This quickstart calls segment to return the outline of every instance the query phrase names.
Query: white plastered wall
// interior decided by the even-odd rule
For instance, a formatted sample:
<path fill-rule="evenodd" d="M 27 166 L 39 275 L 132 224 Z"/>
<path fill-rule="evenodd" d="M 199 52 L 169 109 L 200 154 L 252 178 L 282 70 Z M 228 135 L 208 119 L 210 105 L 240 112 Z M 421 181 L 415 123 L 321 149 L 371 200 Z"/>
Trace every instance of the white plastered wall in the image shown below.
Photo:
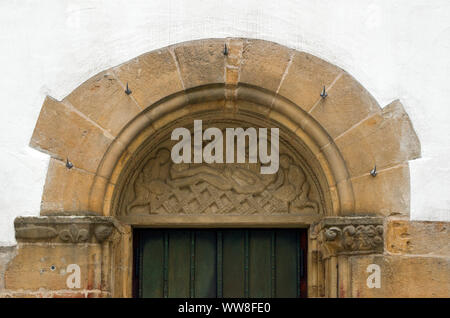
<path fill-rule="evenodd" d="M 396 98 L 401 100 L 413 123 L 422 145 L 422 158 L 411 162 L 411 218 L 419 220 L 450 220 L 450 91 L 448 87 L 450 80 L 450 1 L 446 0 L 326 0 L 320 1 L 212 0 L 94 1 L 32 0 L 12 1 L 0 0 L 0 245 L 14 245 L 13 219 L 20 215 L 38 215 L 48 162 L 48 156 L 27 147 L 45 95 L 61 99 L 83 82 L 98 72 L 151 50 L 179 42 L 210 37 L 246 37 L 270 40 L 286 46 L 311 53 L 343 68 L 350 73 L 368 89 L 383 107 Z"/>

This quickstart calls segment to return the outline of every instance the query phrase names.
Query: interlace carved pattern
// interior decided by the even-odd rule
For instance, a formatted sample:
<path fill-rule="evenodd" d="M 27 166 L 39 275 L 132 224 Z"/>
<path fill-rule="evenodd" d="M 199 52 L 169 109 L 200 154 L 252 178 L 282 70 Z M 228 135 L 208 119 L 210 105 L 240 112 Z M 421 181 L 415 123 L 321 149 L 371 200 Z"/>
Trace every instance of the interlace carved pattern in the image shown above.
<path fill-rule="evenodd" d="M 172 164 L 169 149 L 163 148 L 158 150 L 156 156 L 150 159 L 139 173 L 133 184 L 133 191 L 127 199 L 125 213 L 129 215 L 140 214 L 223 214 L 234 215 L 265 214 L 319 212 L 319 204 L 309 198 L 311 187 L 304 172 L 299 166 L 294 164 L 292 158 L 285 154 L 280 155 L 280 166 L 277 174 L 263 175 L 258 172 L 260 168 L 252 169 L 244 165 L 229 164 L 225 165 L 187 164 Z"/>

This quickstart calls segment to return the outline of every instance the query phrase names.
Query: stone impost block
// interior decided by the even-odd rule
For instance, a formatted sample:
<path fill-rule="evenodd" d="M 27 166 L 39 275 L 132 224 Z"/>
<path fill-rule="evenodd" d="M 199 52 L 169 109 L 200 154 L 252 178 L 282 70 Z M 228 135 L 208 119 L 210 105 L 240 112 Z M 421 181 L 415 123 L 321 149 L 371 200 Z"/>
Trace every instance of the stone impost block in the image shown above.
<path fill-rule="evenodd" d="M 42 242 L 53 243 L 66 243 L 70 244 L 85 243 L 101 243 L 110 238 L 114 230 L 120 229 L 120 225 L 111 217 L 89 216 L 48 216 L 44 217 L 17 217 L 14 223 L 17 242 L 30 243 Z"/>
<path fill-rule="evenodd" d="M 378 217 L 327 217 L 322 220 L 314 230 L 315 231 L 321 247 L 321 253 L 325 259 L 331 256 L 344 255 L 367 254 L 378 253 L 383 252 L 384 242 L 384 236 L 383 219 Z"/>

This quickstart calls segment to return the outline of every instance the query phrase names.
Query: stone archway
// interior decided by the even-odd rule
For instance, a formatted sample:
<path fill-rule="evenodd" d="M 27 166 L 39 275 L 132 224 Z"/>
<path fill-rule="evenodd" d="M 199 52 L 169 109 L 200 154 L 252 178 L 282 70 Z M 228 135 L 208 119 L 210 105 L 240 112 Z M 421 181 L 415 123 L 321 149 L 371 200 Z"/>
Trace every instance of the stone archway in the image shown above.
<path fill-rule="evenodd" d="M 243 226 L 299 226 L 309 228 L 308 283 L 308 296 L 346 296 L 350 294 L 351 277 L 348 258 L 353 255 L 384 253 L 384 216 L 409 214 L 409 174 L 408 161 L 420 156 L 420 146 L 411 124 L 400 103 L 396 101 L 382 109 L 364 88 L 343 70 L 313 56 L 266 41 L 247 39 L 211 39 L 184 43 L 151 52 L 97 75 L 81 85 L 60 102 L 48 97 L 44 103 L 30 145 L 52 156 L 42 200 L 41 215 L 48 218 L 24 218 L 16 220 L 16 235 L 19 243 L 37 242 L 79 244 L 88 242 L 101 246 L 101 266 L 92 273 L 98 283 L 95 289 L 99 294 L 109 296 L 129 296 L 131 285 L 131 226 Z M 130 205 L 139 198 L 136 192 L 129 194 L 146 165 L 163 148 L 174 125 L 189 125 L 194 119 L 203 119 L 211 124 L 279 127 L 282 152 L 291 159 L 290 165 L 305 175 L 305 182 L 309 188 L 305 202 L 314 202 L 309 209 L 299 209 L 293 214 L 288 208 L 282 213 L 264 213 L 255 216 L 237 212 L 233 215 L 213 214 L 210 207 L 203 209 L 207 215 L 187 215 L 179 208 L 174 216 L 159 212 L 155 216 L 131 211 Z M 376 164 L 378 173 L 375 178 L 369 173 Z M 292 200 L 280 200 L 288 207 Z M 324 87 L 327 96 L 320 96 Z M 83 289 L 89 291 L 89 283 Z M 66 218 L 77 215 L 81 218 Z"/>

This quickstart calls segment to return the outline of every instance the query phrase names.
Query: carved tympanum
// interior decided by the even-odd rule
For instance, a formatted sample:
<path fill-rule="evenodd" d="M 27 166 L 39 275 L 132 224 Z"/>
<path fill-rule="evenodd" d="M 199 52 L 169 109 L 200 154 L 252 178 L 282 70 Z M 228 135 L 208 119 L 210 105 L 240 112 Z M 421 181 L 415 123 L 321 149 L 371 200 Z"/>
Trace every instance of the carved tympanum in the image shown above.
<path fill-rule="evenodd" d="M 311 186 L 305 173 L 299 165 L 295 164 L 291 156 L 284 154 L 280 154 L 280 164 L 278 172 L 274 174 L 260 174 L 260 164 L 174 164 L 170 157 L 170 150 L 161 147 L 156 153 L 139 172 L 133 184 L 131 194 L 125 201 L 125 214 L 236 214 L 240 215 L 262 213 L 268 214 L 287 213 L 295 214 L 304 213 L 319 213 L 319 204 L 310 198 Z"/>

